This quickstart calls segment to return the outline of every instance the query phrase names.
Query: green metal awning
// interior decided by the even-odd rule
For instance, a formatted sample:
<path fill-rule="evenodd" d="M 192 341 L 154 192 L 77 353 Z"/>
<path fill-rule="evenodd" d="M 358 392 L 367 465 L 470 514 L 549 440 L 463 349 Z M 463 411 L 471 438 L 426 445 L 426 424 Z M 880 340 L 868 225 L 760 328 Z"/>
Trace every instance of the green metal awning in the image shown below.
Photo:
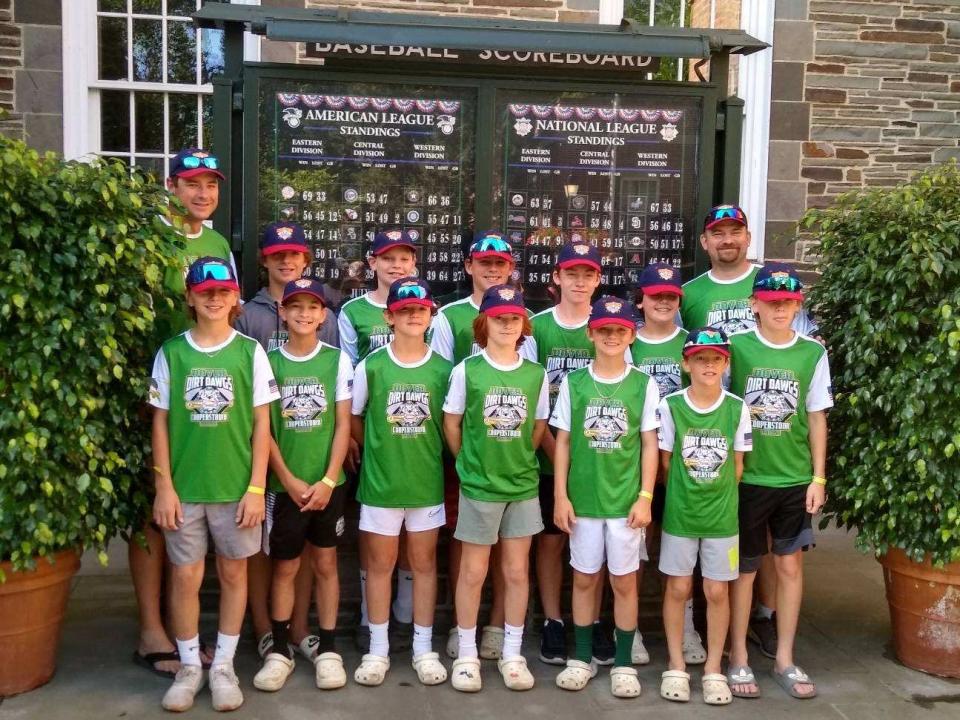
<path fill-rule="evenodd" d="M 750 54 L 765 49 L 768 45 L 740 30 L 645 26 L 624 18 L 620 25 L 551 22 L 410 13 L 391 13 L 339 8 L 317 9 L 288 9 L 209 3 L 192 17 L 201 28 L 222 28 L 239 23 L 248 31 L 271 40 L 289 42 L 398 45 L 469 50 L 535 50 L 551 52 L 662 57 L 704 58 L 720 54 Z"/>

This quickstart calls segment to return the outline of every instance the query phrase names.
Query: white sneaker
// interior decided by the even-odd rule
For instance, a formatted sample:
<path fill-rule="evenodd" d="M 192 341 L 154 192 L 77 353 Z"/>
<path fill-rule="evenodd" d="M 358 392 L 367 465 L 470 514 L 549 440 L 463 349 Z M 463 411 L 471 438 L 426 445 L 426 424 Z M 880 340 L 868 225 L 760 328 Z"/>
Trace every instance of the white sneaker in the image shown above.
<path fill-rule="evenodd" d="M 206 684 L 202 667 L 191 665 L 182 665 L 176 675 L 173 683 L 162 698 L 162 706 L 165 710 L 175 712 L 183 712 L 188 710 L 193 706 L 195 695 Z"/>
<path fill-rule="evenodd" d="M 639 630 L 635 630 L 631 651 L 631 662 L 636 665 L 645 665 L 650 663 L 650 656 L 644 645 L 642 635 Z"/>
<path fill-rule="evenodd" d="M 261 691 L 276 692 L 282 688 L 295 667 L 295 661 L 279 653 L 270 652 L 265 658 L 262 668 L 258 671 L 253 680 L 254 686 Z"/>
<path fill-rule="evenodd" d="M 233 711 L 243 705 L 243 696 L 239 686 L 239 681 L 232 663 L 221 663 L 212 666 L 209 673 L 209 681 L 212 697 L 212 703 L 213 709 L 219 712 Z"/>

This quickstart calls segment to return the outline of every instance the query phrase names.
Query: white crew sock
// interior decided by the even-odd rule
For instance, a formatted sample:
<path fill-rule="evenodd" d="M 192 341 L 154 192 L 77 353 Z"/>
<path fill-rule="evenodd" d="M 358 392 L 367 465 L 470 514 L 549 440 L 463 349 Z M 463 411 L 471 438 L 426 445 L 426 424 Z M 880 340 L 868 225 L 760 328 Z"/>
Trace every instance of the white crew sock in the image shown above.
<path fill-rule="evenodd" d="M 221 632 L 218 632 L 217 644 L 213 664 L 232 664 L 239 640 L 240 635 L 227 635 Z"/>
<path fill-rule="evenodd" d="M 389 638 L 388 634 L 389 622 L 379 624 L 369 623 L 370 637 L 370 643 L 369 654 L 384 657 L 389 657 Z"/>
<path fill-rule="evenodd" d="M 504 628 L 504 642 L 502 656 L 504 658 L 511 658 L 521 655 L 521 650 L 524 628 L 523 626 L 513 626 L 505 623 Z"/>
<path fill-rule="evenodd" d="M 693 621 L 693 602 L 692 598 L 687 600 L 684 606 L 684 635 L 689 635 L 696 632 Z"/>
<path fill-rule="evenodd" d="M 433 627 L 414 624 L 414 629 L 412 645 L 413 656 L 415 657 L 432 651 L 432 639 Z"/>
<path fill-rule="evenodd" d="M 176 639 L 176 643 L 182 665 L 191 665 L 201 667 L 199 634 L 194 636 L 195 637 L 185 640 Z"/>
<path fill-rule="evenodd" d="M 369 626 L 369 621 L 367 611 L 367 593 L 366 589 L 367 571 L 362 569 L 359 571 L 360 575 L 360 583 L 361 601 L 360 610 L 361 614 L 360 623 L 361 626 Z"/>
<path fill-rule="evenodd" d="M 458 640 L 458 658 L 479 658 L 476 641 L 476 626 L 469 628 L 464 628 L 457 626 Z"/>
<path fill-rule="evenodd" d="M 395 619 L 402 623 L 413 623 L 413 576 L 411 571 L 397 568 L 397 593 L 392 608 Z"/>

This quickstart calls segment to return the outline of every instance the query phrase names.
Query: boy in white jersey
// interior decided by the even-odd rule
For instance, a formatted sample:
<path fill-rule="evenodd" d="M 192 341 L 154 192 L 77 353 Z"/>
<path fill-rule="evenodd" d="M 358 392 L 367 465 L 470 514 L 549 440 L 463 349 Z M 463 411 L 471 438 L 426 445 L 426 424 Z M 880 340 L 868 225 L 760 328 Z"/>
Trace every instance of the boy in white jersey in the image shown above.
<path fill-rule="evenodd" d="M 215 711 L 238 709 L 244 700 L 232 665 L 246 605 L 246 559 L 259 549 L 269 446 L 269 404 L 280 396 L 265 352 L 257 342 L 238 333 L 230 326 L 239 309 L 239 287 L 231 266 L 220 258 L 204 257 L 191 264 L 186 277 L 187 301 L 196 327 L 165 342 L 155 358 L 151 384 L 150 402 L 154 407 L 152 447 L 156 482 L 154 520 L 164 532 L 167 554 L 173 566 L 171 577 L 171 617 L 182 666 L 161 704 L 166 710 L 187 711 L 206 680 L 201 665 L 198 633 L 200 585 L 203 579 L 208 533 L 215 541 L 220 589 L 219 634 L 209 677 Z"/>
<path fill-rule="evenodd" d="M 415 277 L 398 279 L 391 285 L 384 317 L 395 333 L 389 345 L 371 354 L 356 367 L 353 408 L 353 436 L 363 449 L 358 499 L 361 503 L 360 528 L 367 547 L 367 579 L 370 646 L 354 676 L 361 685 L 381 685 L 390 666 L 389 637 L 391 578 L 397 561 L 401 528 L 406 528 L 406 549 L 413 576 L 413 666 L 423 685 L 444 683 L 448 674 L 431 646 L 437 587 L 436 548 L 439 529 L 444 525 L 442 449 L 442 402 L 453 365 L 431 350 L 424 339 L 436 309 L 429 286 Z"/>
<path fill-rule="evenodd" d="M 644 530 L 651 520 L 651 505 L 659 461 L 657 439 L 659 392 L 652 377 L 628 365 L 624 357 L 635 335 L 636 317 L 631 302 L 608 296 L 594 302 L 589 321 L 589 336 L 594 345 L 596 357 L 587 367 L 572 371 L 563 378 L 550 423 L 557 429 L 555 461 L 555 523 L 570 536 L 570 563 L 573 569 L 573 610 L 576 658 L 568 660 L 566 669 L 557 676 L 556 684 L 563 689 L 581 690 L 598 671 L 593 646 L 595 619 L 600 607 L 597 586 L 604 583 L 603 567 L 606 562 L 614 597 L 616 651 L 611 676 L 611 693 L 616 697 L 636 697 L 642 692 L 637 672 L 631 665 L 631 651 L 637 624 L 638 598 L 637 570 L 645 557 Z"/>
<path fill-rule="evenodd" d="M 790 327 L 802 304 L 802 284 L 793 267 L 783 263 L 768 263 L 757 273 L 753 288 L 752 306 L 757 318 L 757 327 L 731 337 L 732 366 L 730 380 L 731 391 L 743 397 L 751 413 L 755 449 L 745 463 L 740 494 L 741 575 L 733 585 L 729 679 L 735 696 L 756 697 L 760 691 L 747 658 L 746 637 L 754 579 L 762 557 L 772 551 L 777 577 L 777 645 L 773 677 L 793 698 L 806 699 L 816 696 L 816 687 L 811 678 L 794 662 L 793 648 L 802 596 L 802 552 L 813 545 L 812 514 L 820 512 L 825 500 L 825 472 L 827 433 L 826 411 L 833 405 L 827 352 L 819 342 L 797 333 Z"/>

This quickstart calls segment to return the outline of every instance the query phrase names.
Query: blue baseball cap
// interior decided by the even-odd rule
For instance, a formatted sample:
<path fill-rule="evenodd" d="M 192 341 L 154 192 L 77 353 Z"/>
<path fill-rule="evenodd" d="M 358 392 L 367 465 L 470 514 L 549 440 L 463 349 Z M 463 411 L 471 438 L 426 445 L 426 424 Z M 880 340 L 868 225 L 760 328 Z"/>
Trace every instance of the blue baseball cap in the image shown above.
<path fill-rule="evenodd" d="M 588 323 L 588 328 L 593 329 L 612 324 L 622 325 L 635 331 L 637 319 L 633 303 L 606 294 L 593 303 Z"/>
<path fill-rule="evenodd" d="M 307 278 L 300 278 L 289 282 L 285 285 L 281 301 L 281 305 L 286 305 L 289 300 L 294 296 L 303 294 L 311 296 L 318 299 L 326 308 L 327 304 L 322 284 L 318 280 Z"/>
<path fill-rule="evenodd" d="M 201 292 L 215 288 L 224 288 L 239 291 L 239 285 L 232 267 L 229 262 L 217 257 L 205 256 L 195 261 L 189 266 L 185 280 L 186 287 L 193 292 Z"/>
<path fill-rule="evenodd" d="M 416 243 L 407 231 L 396 229 L 379 232 L 376 235 L 371 246 L 370 253 L 373 256 L 377 256 L 395 247 L 407 247 L 415 251 L 416 247 Z"/>
<path fill-rule="evenodd" d="M 693 330 L 688 334 L 683 346 L 682 353 L 685 358 L 702 351 L 707 350 L 713 350 L 726 357 L 730 357 L 729 342 L 727 336 L 722 330 L 708 326 Z"/>
<path fill-rule="evenodd" d="M 260 248 L 262 255 L 268 255 L 281 252 L 298 252 L 305 253 L 309 252 L 303 227 L 296 223 L 285 221 L 271 223 L 266 226 L 262 234 Z"/>
<path fill-rule="evenodd" d="M 558 254 L 557 269 L 564 269 L 581 265 L 593 268 L 599 272 L 601 271 L 602 259 L 599 251 L 594 245 L 584 242 L 571 242 L 562 246 Z"/>
<path fill-rule="evenodd" d="M 187 178 L 206 173 L 212 173 L 222 180 L 226 179 L 220 170 L 218 158 L 206 150 L 199 148 L 188 148 L 180 151 L 169 161 L 169 178 L 179 177 Z"/>
<path fill-rule="evenodd" d="M 768 262 L 758 271 L 753 283 L 753 296 L 759 300 L 770 302 L 778 300 L 803 300 L 803 284 L 796 271 L 790 264 L 779 262 Z"/>
<path fill-rule="evenodd" d="M 513 313 L 522 315 L 526 314 L 523 292 L 515 286 L 504 284 L 489 287 L 484 294 L 479 308 L 480 313 L 492 317 L 504 314 Z"/>
<path fill-rule="evenodd" d="M 395 280 L 390 286 L 386 304 L 389 311 L 394 312 L 408 305 L 421 305 L 432 309 L 436 307 L 430 287 L 424 280 L 412 276 Z"/>
<path fill-rule="evenodd" d="M 640 276 L 637 284 L 645 296 L 654 295 L 662 293 L 667 293 L 682 297 L 683 293 L 680 273 L 677 269 L 666 263 L 655 263 L 646 266 Z"/>
<path fill-rule="evenodd" d="M 495 232 L 485 232 L 471 244 L 468 253 L 469 259 L 478 259 L 486 257 L 498 257 L 513 263 L 512 245 L 499 233 Z"/>

